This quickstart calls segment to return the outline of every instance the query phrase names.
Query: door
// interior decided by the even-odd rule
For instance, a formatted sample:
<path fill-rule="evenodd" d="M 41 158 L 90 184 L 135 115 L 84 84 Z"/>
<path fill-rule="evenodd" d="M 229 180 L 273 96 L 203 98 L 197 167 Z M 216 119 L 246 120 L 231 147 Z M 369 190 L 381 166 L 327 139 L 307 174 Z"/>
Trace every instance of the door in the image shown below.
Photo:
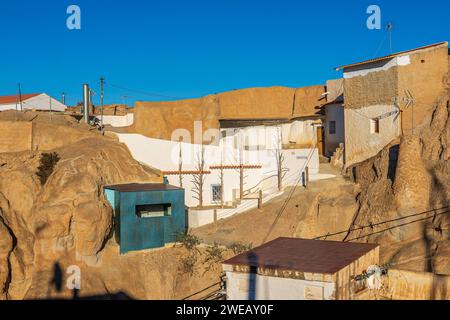
<path fill-rule="evenodd" d="M 318 126 L 317 129 L 317 147 L 319 150 L 319 155 L 324 155 L 324 131 L 322 126 Z"/>

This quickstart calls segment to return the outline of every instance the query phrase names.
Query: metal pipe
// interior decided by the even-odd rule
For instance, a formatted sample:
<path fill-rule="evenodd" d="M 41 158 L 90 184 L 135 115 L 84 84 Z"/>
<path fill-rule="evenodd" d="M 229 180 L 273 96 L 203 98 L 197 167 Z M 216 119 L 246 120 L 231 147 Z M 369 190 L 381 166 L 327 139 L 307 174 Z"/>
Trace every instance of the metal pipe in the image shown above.
<path fill-rule="evenodd" d="M 83 84 L 83 115 L 84 121 L 85 123 L 89 123 L 89 112 L 90 98 L 90 94 L 89 85 L 87 84 Z"/>

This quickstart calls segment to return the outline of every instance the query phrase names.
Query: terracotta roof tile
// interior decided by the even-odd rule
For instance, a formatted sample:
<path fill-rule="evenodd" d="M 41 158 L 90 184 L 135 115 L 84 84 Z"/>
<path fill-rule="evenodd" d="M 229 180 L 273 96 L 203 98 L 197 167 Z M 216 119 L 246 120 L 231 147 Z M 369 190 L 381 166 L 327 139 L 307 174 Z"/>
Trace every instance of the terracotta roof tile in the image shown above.
<path fill-rule="evenodd" d="M 11 95 L 9 96 L 0 96 L 0 105 L 5 104 L 14 104 L 19 101 L 19 95 Z M 22 101 L 24 101 L 39 95 L 41 94 L 22 94 L 21 97 Z"/>

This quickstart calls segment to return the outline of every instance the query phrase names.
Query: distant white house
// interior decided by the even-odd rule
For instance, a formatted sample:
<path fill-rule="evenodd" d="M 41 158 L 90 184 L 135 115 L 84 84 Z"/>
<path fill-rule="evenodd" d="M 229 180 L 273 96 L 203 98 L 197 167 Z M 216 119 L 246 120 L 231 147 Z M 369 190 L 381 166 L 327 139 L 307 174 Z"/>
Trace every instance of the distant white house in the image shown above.
<path fill-rule="evenodd" d="M 48 111 L 65 111 L 67 107 L 63 104 L 57 100 L 44 93 L 39 93 L 37 94 L 22 94 L 21 96 L 17 95 L 5 96 L 0 96 L 0 111 L 11 110 L 19 110 L 17 111 L 25 110 Z"/>

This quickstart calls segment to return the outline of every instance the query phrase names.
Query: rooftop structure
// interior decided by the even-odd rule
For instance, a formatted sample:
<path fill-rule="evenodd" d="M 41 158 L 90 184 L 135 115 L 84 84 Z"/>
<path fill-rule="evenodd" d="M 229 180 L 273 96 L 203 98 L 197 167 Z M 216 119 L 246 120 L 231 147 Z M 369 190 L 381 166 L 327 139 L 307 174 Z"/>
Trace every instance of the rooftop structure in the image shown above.
<path fill-rule="evenodd" d="M 0 111 L 11 110 L 18 110 L 20 111 L 25 110 L 50 111 L 64 111 L 67 107 L 59 101 L 44 93 L 36 93 L 32 94 L 12 95 L 4 96 L 0 96 Z"/>
<path fill-rule="evenodd" d="M 175 242 L 175 237 L 177 232 L 185 231 L 186 221 L 184 199 L 184 190 L 165 183 L 149 184 L 138 184 L 132 183 L 104 187 L 106 197 L 113 209 L 116 229 L 115 232 L 120 248 L 120 253 L 163 247 L 167 244 Z"/>
<path fill-rule="evenodd" d="M 379 246 L 375 244 L 368 244 L 313 240 L 293 238 L 279 238 L 261 246 L 223 262 L 223 269 L 227 275 L 227 295 L 230 300 L 243 299 L 265 299 L 276 300 L 281 299 L 312 300 L 353 299 L 357 293 L 367 289 L 360 285 L 352 282 L 353 277 L 365 271 L 371 266 L 379 264 Z"/>

